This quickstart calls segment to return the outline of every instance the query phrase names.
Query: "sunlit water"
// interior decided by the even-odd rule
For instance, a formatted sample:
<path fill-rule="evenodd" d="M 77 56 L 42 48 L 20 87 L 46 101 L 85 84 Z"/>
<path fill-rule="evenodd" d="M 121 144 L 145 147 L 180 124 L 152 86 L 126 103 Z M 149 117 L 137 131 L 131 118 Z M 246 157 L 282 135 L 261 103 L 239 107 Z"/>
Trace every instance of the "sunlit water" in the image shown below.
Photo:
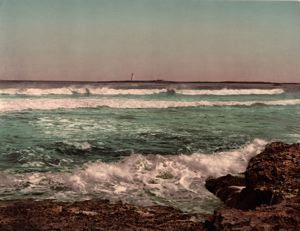
<path fill-rule="evenodd" d="M 57 84 L 20 83 L 16 84 L 0 83 L 0 196 L 1 200 L 26 198 L 67 200 L 79 200 L 95 198 L 103 198 L 128 202 L 140 205 L 160 204 L 173 206 L 188 212 L 200 212 L 211 213 L 221 202 L 203 187 L 207 177 L 217 177 L 228 173 L 237 174 L 244 171 L 250 158 L 262 151 L 267 142 L 280 141 L 291 143 L 300 142 L 300 87 L 296 85 L 253 85 L 208 84 L 204 85 L 190 84 L 173 85 L 155 84 L 122 84 L 116 85 L 86 84 Z"/>

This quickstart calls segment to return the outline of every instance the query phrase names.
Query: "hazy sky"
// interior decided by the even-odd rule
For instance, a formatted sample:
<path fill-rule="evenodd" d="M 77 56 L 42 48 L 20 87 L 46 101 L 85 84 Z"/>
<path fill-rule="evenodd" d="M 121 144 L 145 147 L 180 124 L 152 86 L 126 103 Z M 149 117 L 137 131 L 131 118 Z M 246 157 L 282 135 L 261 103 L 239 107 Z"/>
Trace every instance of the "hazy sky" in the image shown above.
<path fill-rule="evenodd" d="M 134 72 L 137 79 L 158 79 L 184 81 L 222 81 L 226 80 L 241 81 L 259 81 L 300 82 L 300 2 L 255 2 L 180 0 L 0 0 L 0 79 L 73 80 L 125 80 L 130 78 L 130 74 Z"/>

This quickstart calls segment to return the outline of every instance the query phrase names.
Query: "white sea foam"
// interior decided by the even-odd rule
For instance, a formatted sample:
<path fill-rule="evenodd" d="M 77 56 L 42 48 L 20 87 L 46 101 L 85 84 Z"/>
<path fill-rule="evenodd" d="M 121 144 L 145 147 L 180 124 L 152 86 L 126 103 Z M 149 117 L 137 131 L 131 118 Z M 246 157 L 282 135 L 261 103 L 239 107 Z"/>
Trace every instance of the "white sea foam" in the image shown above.
<path fill-rule="evenodd" d="M 165 192 L 169 193 L 174 190 L 176 191 L 182 189 L 194 192 L 198 191 L 198 187 L 204 183 L 205 179 L 210 176 L 215 177 L 221 176 L 229 173 L 234 174 L 239 173 L 244 171 L 250 158 L 262 151 L 266 143 L 264 140 L 256 139 L 251 143 L 237 150 L 212 154 L 195 153 L 191 155 L 161 156 L 163 155 L 144 155 L 134 154 L 117 163 L 112 163 L 96 162 L 85 165 L 84 168 L 73 173 L 69 178 L 70 182 L 75 189 L 84 192 L 91 192 L 105 190 L 115 194 L 119 194 L 119 186 L 122 186 L 122 191 L 135 191 L 145 187 L 156 190 L 161 194 Z"/>
<path fill-rule="evenodd" d="M 49 191 L 59 186 L 65 187 L 65 193 L 87 199 L 86 195 L 96 195 L 113 200 L 117 200 L 121 199 L 127 202 L 144 205 L 150 205 L 154 203 L 158 203 L 170 205 L 189 211 L 207 212 L 215 207 L 208 208 L 208 201 L 218 203 L 217 199 L 205 189 L 204 185 L 205 181 L 208 177 L 216 177 L 228 174 L 236 174 L 245 171 L 249 159 L 261 152 L 264 148 L 267 142 L 256 138 L 254 141 L 236 150 L 212 154 L 196 153 L 189 155 L 147 155 L 133 154 L 118 162 L 110 163 L 106 163 L 99 161 L 88 163 L 81 168 L 69 173 L 28 173 L 21 175 L 14 175 L 14 179 L 11 180 L 12 176 L 5 176 L 1 177 L 6 180 L 1 186 L 5 188 L 5 182 L 12 188 L 11 182 L 16 182 L 21 193 L 27 194 L 44 191 L 47 198 L 58 199 L 66 199 L 61 192 Z M 23 185 L 19 183 L 23 181 Z"/>
<path fill-rule="evenodd" d="M 33 96 L 54 95 L 65 95 L 82 94 L 105 95 L 145 95 L 161 93 L 167 91 L 164 89 L 116 89 L 104 87 L 103 88 L 87 87 L 66 87 L 62 88 L 48 88 L 44 89 L 40 88 L 12 88 L 0 89 L 0 94 L 13 95 L 29 95 Z"/>
<path fill-rule="evenodd" d="M 66 95 L 81 94 L 104 95 L 148 95 L 168 92 L 168 89 L 117 89 L 105 87 L 94 87 L 90 86 L 76 87 L 69 86 L 71 87 L 55 88 L 44 88 L 46 89 L 38 88 L 8 88 L 0 89 L 0 94 L 13 95 L 29 95 L 33 96 L 54 95 Z M 284 93 L 284 90 L 279 88 L 277 89 L 232 89 L 222 88 L 224 89 L 202 90 L 174 89 L 173 89 L 176 93 L 186 95 L 223 95 L 221 96 L 230 95 L 269 95 L 280 94 Z"/>
<path fill-rule="evenodd" d="M 221 96 L 230 95 L 272 95 L 285 93 L 283 89 L 232 89 L 222 88 L 224 89 L 216 90 L 176 90 L 176 93 L 187 95 L 217 95 Z"/>
<path fill-rule="evenodd" d="M 260 104 L 265 105 L 277 106 L 292 105 L 300 105 L 300 99 L 274 100 L 238 101 L 172 101 L 150 100 L 122 99 L 114 99 L 104 98 L 100 99 L 86 98 L 82 98 L 80 99 L 4 99 L 0 100 L 0 112 L 20 111 L 25 110 L 49 110 L 63 108 L 67 109 L 78 108 L 94 108 L 98 107 L 105 106 L 113 108 L 165 108 L 188 107 L 222 106 L 251 106 Z"/>

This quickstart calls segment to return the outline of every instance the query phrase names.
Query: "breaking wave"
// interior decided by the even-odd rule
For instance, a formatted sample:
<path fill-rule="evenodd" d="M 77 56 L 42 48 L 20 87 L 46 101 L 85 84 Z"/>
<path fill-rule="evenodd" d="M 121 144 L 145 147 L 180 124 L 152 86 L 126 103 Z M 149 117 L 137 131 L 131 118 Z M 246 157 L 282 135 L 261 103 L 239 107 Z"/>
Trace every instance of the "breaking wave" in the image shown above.
<path fill-rule="evenodd" d="M 224 89 L 216 90 L 176 90 L 176 93 L 187 95 L 217 95 L 221 96 L 230 95 L 272 95 L 285 93 L 283 89 L 232 89 L 222 88 Z"/>
<path fill-rule="evenodd" d="M 194 107 L 217 106 L 242 106 L 265 105 L 275 106 L 296 105 L 300 105 L 300 99 L 274 100 L 241 101 L 193 101 L 189 102 L 181 101 L 142 100 L 128 99 L 112 99 L 106 98 L 100 99 L 84 98 L 79 99 L 6 99 L 0 101 L 0 112 L 20 111 L 25 110 L 48 110 L 64 108 L 64 109 L 85 108 L 94 108 L 104 106 L 114 108 L 133 108 L 131 109 L 140 108 L 164 108 L 187 107 Z"/>
<path fill-rule="evenodd" d="M 72 95 L 76 94 L 85 95 L 147 95 L 163 93 L 173 93 L 185 95 L 217 95 L 221 96 L 230 95 L 269 95 L 280 94 L 284 93 L 284 89 L 227 89 L 227 88 L 211 90 L 199 90 L 177 89 L 116 89 L 104 87 L 98 88 L 86 86 L 87 87 L 75 87 L 53 88 L 42 89 L 40 88 L 12 88 L 0 89 L 0 94 L 9 95 L 28 95 L 32 96 L 55 95 Z"/>
<path fill-rule="evenodd" d="M 248 161 L 263 150 L 267 142 L 256 138 L 254 141 L 236 150 L 211 154 L 196 153 L 189 155 L 169 155 L 165 156 L 157 155 L 147 155 L 133 154 L 120 161 L 111 163 L 107 163 L 99 161 L 87 163 L 81 168 L 69 173 L 64 172 L 60 173 L 28 173 L 16 175 L 4 173 L 0 173 L 0 185 L 2 189 L 16 191 L 20 192 L 22 198 L 29 196 L 40 197 L 50 199 L 66 200 L 79 199 L 89 199 L 94 196 L 98 197 L 107 198 L 111 200 L 122 200 L 126 202 L 142 205 L 161 204 L 174 206 L 187 211 L 208 212 L 213 210 L 219 201 L 210 193 L 204 187 L 205 180 L 209 177 L 218 177 L 227 174 L 237 174 L 245 171 Z M 6 195 L 6 199 L 10 199 Z"/>

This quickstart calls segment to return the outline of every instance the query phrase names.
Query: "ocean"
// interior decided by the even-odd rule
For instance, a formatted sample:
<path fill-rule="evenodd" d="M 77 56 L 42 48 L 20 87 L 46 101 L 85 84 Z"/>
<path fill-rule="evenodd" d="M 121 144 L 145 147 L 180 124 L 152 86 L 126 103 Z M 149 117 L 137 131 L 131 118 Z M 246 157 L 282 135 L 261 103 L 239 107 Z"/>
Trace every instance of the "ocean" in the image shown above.
<path fill-rule="evenodd" d="M 0 82 L 0 200 L 32 199 L 39 200 L 50 199 L 64 201 L 73 201 L 99 198 L 145 206 L 154 204 L 172 206 L 186 212 L 212 213 L 214 209 L 222 205 L 219 199 L 205 189 L 204 185 L 206 178 L 238 173 L 245 171 L 249 159 L 262 151 L 267 143 L 274 141 L 282 141 L 288 143 L 300 142 L 300 84 L 210 83 L 167 83 L 159 82 L 95 83 L 41 82 Z"/>

